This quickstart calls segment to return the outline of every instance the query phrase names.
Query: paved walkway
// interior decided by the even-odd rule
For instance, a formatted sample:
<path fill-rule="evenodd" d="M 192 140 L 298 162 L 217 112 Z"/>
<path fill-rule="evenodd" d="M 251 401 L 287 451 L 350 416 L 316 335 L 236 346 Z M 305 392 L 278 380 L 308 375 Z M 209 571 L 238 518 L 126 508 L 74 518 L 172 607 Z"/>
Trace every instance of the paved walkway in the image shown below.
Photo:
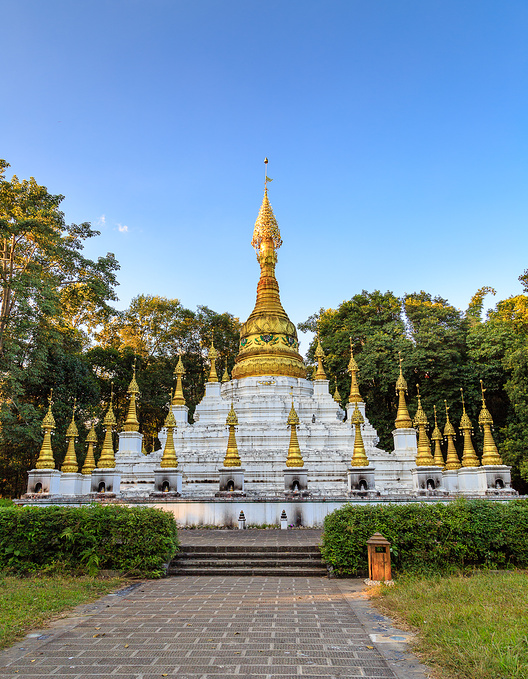
<path fill-rule="evenodd" d="M 356 677 L 383 679 L 425 679 L 428 675 L 407 649 L 407 635 L 391 626 L 390 621 L 376 613 L 365 598 L 363 581 L 357 580 L 340 580 L 321 577 L 182 576 L 136 584 L 75 610 L 71 616 L 57 621 L 49 628 L 29 635 L 10 649 L 0 653 L 0 679 L 37 679 L 45 677 L 56 679 L 149 679 L 164 677 L 176 679 L 216 679 L 223 677 L 270 679 L 288 679 L 303 677 L 314 679 L 340 679 Z M 178 533 L 184 545 L 285 545 L 318 544 L 322 531 L 308 530 L 212 530 L 183 530 Z"/>
<path fill-rule="evenodd" d="M 322 530 L 312 529 L 295 529 L 291 530 L 272 529 L 268 530 L 258 529 L 239 530 L 235 529 L 231 530 L 199 529 L 179 529 L 178 536 L 181 544 L 185 546 L 201 546 L 214 544 L 216 546 L 234 546 L 243 545 L 248 547 L 259 546 L 275 546 L 318 545 L 322 535 Z"/>

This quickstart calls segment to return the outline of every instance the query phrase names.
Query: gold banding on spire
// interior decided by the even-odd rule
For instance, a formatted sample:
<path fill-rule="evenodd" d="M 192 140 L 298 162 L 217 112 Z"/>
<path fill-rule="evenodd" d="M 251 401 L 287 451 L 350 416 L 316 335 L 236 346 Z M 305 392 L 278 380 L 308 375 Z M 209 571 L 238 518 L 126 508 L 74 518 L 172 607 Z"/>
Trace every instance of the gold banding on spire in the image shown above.
<path fill-rule="evenodd" d="M 252 376 L 272 375 L 298 377 L 306 378 L 306 368 L 298 351 L 299 345 L 295 325 L 291 322 L 283 308 L 280 300 L 279 287 L 275 274 L 277 258 L 276 250 L 282 245 L 278 224 L 268 199 L 266 185 L 262 203 L 253 233 L 252 244 L 256 251 L 261 270 L 257 290 L 257 297 L 255 307 L 241 329 L 239 351 L 231 377 L 237 379 Z"/>
<path fill-rule="evenodd" d="M 351 419 L 351 424 L 355 429 L 355 434 L 353 452 L 351 463 L 351 467 L 364 467 L 369 466 L 369 461 L 367 457 L 361 431 L 361 426 L 364 422 L 364 418 L 359 409 L 357 403 L 355 403 L 355 407 Z"/>
<path fill-rule="evenodd" d="M 314 380 L 328 380 L 323 366 L 323 359 L 325 358 L 325 354 L 321 344 L 319 335 L 317 335 L 317 347 L 315 351 L 315 356 L 318 362 L 318 364 Z"/>
<path fill-rule="evenodd" d="M 463 406 L 463 413 L 459 427 L 461 429 L 464 439 L 464 443 L 462 459 L 461 463 L 462 467 L 478 467 L 480 464 L 473 445 L 471 435 L 473 428 L 472 424 L 466 412 L 463 393 L 463 389 L 460 388 L 462 404 Z"/>
<path fill-rule="evenodd" d="M 430 442 L 426 430 L 428 423 L 427 417 L 421 405 L 421 397 L 419 391 L 419 384 L 416 384 L 417 390 L 418 407 L 414 421 L 414 427 L 418 427 L 418 438 L 416 464 L 418 466 L 434 466 L 434 460 L 431 451 Z"/>
<path fill-rule="evenodd" d="M 348 366 L 348 371 L 351 376 L 351 385 L 348 403 L 357 403 L 363 401 L 362 397 L 359 391 L 358 382 L 357 376 L 359 371 L 358 365 L 353 355 L 353 351 L 352 338 L 350 338 L 350 358 Z"/>
<path fill-rule="evenodd" d="M 486 389 L 482 386 L 484 381 L 480 380 L 482 396 L 482 407 L 478 420 L 479 424 L 483 431 L 483 446 L 482 465 L 502 465 L 503 463 L 494 440 L 491 429 L 493 425 L 493 419 L 486 405 L 485 398 L 485 393 Z"/>
<path fill-rule="evenodd" d="M 224 467 L 241 467 L 241 461 L 238 450 L 235 433 L 235 428 L 238 424 L 238 419 L 232 403 L 231 401 L 231 408 L 226 419 L 226 424 L 229 428 L 229 435 L 225 458 L 223 463 Z"/>
<path fill-rule="evenodd" d="M 297 435 L 297 428 L 300 423 L 300 421 L 294 406 L 293 395 L 292 393 L 292 403 L 287 422 L 287 424 L 290 428 L 290 439 L 286 464 L 287 468 L 294 467 L 300 468 L 304 466 L 304 462 L 301 453 Z"/>
<path fill-rule="evenodd" d="M 407 383 L 403 376 L 402 367 L 401 351 L 399 351 L 399 376 L 396 383 L 396 393 L 398 396 L 398 403 L 397 416 L 395 422 L 395 429 L 412 428 L 412 421 L 410 416 L 408 410 L 405 398 L 405 394 L 407 393 Z"/>
<path fill-rule="evenodd" d="M 212 338 L 210 348 L 208 353 L 208 357 L 210 361 L 210 370 L 208 380 L 208 382 L 219 382 L 216 370 L 216 360 L 218 357 L 218 351 L 215 349 L 213 340 Z"/>
<path fill-rule="evenodd" d="M 78 436 L 78 430 L 74 420 L 76 405 L 76 399 L 74 399 L 72 418 L 67 430 L 66 435 L 68 442 L 67 452 L 61 468 L 62 473 L 78 473 L 78 463 L 75 448 L 75 440 Z"/>
<path fill-rule="evenodd" d="M 91 473 L 96 467 L 94 452 L 94 446 L 97 442 L 97 438 L 95 430 L 95 425 L 93 420 L 91 427 L 86 438 L 86 442 L 88 443 L 88 448 L 84 463 L 81 472 L 84 475 L 90 475 Z"/>
<path fill-rule="evenodd" d="M 172 400 L 172 405 L 186 405 L 182 385 L 182 378 L 185 374 L 185 369 L 182 361 L 181 354 L 179 354 L 178 362 L 174 371 L 174 375 L 176 376 L 176 386 L 173 399 Z"/>
<path fill-rule="evenodd" d="M 444 436 L 447 440 L 447 449 L 445 469 L 451 471 L 461 469 L 461 464 L 454 444 L 454 440 L 456 436 L 456 432 L 449 418 L 449 407 L 446 400 L 444 400 L 446 415 L 446 424 L 444 428 Z"/>
<path fill-rule="evenodd" d="M 41 427 L 44 432 L 44 437 L 40 452 L 36 464 L 36 469 L 55 469 L 55 463 L 51 443 L 51 433 L 56 427 L 54 418 L 52 412 L 52 403 L 53 389 L 51 389 L 49 399 L 48 397 L 49 407 L 47 413 L 43 419 Z"/>
<path fill-rule="evenodd" d="M 103 425 L 105 428 L 105 436 L 101 453 L 98 463 L 98 468 L 110 468 L 112 469 L 116 467 L 113 440 L 113 428 L 116 424 L 116 419 L 113 410 L 113 384 L 112 382 L 110 400 L 108 410 L 103 421 Z"/>
<path fill-rule="evenodd" d="M 442 435 L 438 426 L 437 419 L 437 414 L 436 405 L 433 406 L 434 412 L 434 417 L 435 425 L 434 429 L 432 433 L 431 439 L 434 443 L 434 462 L 435 466 L 442 468 L 444 467 L 444 462 L 442 453 L 441 448 Z"/>
<path fill-rule="evenodd" d="M 133 375 L 127 391 L 129 395 L 129 406 L 126 420 L 123 427 L 123 431 L 128 432 L 139 432 L 139 423 L 137 417 L 136 401 L 140 391 L 136 379 L 136 357 L 134 357 L 133 370 Z"/>
<path fill-rule="evenodd" d="M 335 383 L 335 389 L 333 397 L 335 402 L 339 404 L 340 404 L 341 400 L 341 396 L 338 389 L 337 377 L 335 375 L 334 379 Z"/>
<path fill-rule="evenodd" d="M 160 468 L 177 468 L 178 464 L 174 442 L 174 430 L 177 425 L 172 409 L 173 398 L 172 389 L 171 391 L 169 405 L 169 410 L 164 425 L 167 431 L 167 436 L 162 457 L 160 464 Z"/>

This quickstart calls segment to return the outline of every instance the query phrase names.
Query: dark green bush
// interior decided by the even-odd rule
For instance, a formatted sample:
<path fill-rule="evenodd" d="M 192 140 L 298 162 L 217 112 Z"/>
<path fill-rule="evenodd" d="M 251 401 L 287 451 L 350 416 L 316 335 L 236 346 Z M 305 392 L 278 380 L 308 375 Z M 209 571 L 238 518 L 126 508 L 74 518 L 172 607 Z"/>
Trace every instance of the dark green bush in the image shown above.
<path fill-rule="evenodd" d="M 324 525 L 322 554 L 327 563 L 332 565 L 337 575 L 350 576 L 366 574 L 368 570 L 366 541 L 378 531 L 391 542 L 391 560 L 395 572 L 432 572 L 443 573 L 463 569 L 482 567 L 489 568 L 528 567 L 528 500 L 516 500 L 502 503 L 483 500 L 459 500 L 445 504 L 389 504 L 360 506 L 349 504 L 327 516 Z"/>
<path fill-rule="evenodd" d="M 173 516 L 166 512 L 150 508 L 129 508 L 115 505 L 105 506 L 95 504 L 86 507 L 76 508 L 54 506 L 42 508 L 29 507 L 19 508 L 0 508 L 0 569 L 18 573 L 59 570 L 93 575 L 103 568 L 125 574 L 154 577 L 163 574 L 163 566 L 175 553 L 178 546 L 176 524 Z"/>

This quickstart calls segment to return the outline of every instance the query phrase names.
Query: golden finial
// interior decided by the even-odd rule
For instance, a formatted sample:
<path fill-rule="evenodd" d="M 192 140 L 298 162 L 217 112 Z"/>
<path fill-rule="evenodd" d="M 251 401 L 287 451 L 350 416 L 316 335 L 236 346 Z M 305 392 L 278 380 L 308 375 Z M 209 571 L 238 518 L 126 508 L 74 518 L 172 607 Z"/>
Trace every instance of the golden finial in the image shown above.
<path fill-rule="evenodd" d="M 140 393 L 136 379 L 136 356 L 134 356 L 133 369 L 133 375 L 127 391 L 129 395 L 129 406 L 126 420 L 123 427 L 123 431 L 128 432 L 139 432 L 139 423 L 137 417 L 136 401 L 138 393 Z"/>
<path fill-rule="evenodd" d="M 336 403 L 340 403 L 341 401 L 341 396 L 338 390 L 337 376 L 334 377 L 335 383 L 335 391 L 333 396 L 334 400 Z"/>
<path fill-rule="evenodd" d="M 348 402 L 353 403 L 362 402 L 363 400 L 359 390 L 357 377 L 359 370 L 358 365 L 354 357 L 353 352 L 353 348 L 352 339 L 350 336 L 350 358 L 348 366 L 348 371 L 351 375 L 351 385 L 349 397 Z"/>
<path fill-rule="evenodd" d="M 226 424 L 229 428 L 229 435 L 225 458 L 224 459 L 224 467 L 241 467 L 241 461 L 238 450 L 235 433 L 235 428 L 238 424 L 238 420 L 232 401 L 231 403 L 231 408 L 226 419 Z"/>
<path fill-rule="evenodd" d="M 76 405 L 76 399 L 74 399 L 72 418 L 66 433 L 66 437 L 68 440 L 68 446 L 67 451 L 61 470 L 64 473 L 78 473 L 78 465 L 75 448 L 75 440 L 78 436 L 78 430 L 74 420 Z"/>
<path fill-rule="evenodd" d="M 416 464 L 418 466 L 434 466 L 434 459 L 431 453 L 431 445 L 426 430 L 428 423 L 427 417 L 421 403 L 421 396 L 419 390 L 419 384 L 416 385 L 417 391 L 418 407 L 414 421 L 414 426 L 418 428 L 418 438 Z"/>
<path fill-rule="evenodd" d="M 297 433 L 297 428 L 300 423 L 300 421 L 294 406 L 293 395 L 293 390 L 292 388 L 291 393 L 292 404 L 286 425 L 290 427 L 290 441 L 288 450 L 288 454 L 286 462 L 286 467 L 304 467 L 304 462 L 301 453 Z"/>
<path fill-rule="evenodd" d="M 355 434 L 353 451 L 353 455 L 351 461 L 351 467 L 364 467 L 369 466 L 369 461 L 366 454 L 363 438 L 362 437 L 361 426 L 364 422 L 364 418 L 359 409 L 357 403 L 355 403 L 355 407 L 351 419 L 351 424 L 355 429 Z"/>
<path fill-rule="evenodd" d="M 395 422 L 395 429 L 408 428 L 412 428 L 412 421 L 409 414 L 405 398 L 405 394 L 407 393 L 407 384 L 403 376 L 402 367 L 401 351 L 399 351 L 399 370 L 400 368 L 399 376 L 396 383 L 396 393 L 398 396 L 398 403 L 397 416 Z"/>
<path fill-rule="evenodd" d="M 314 380 L 326 380 L 327 378 L 323 365 L 323 360 L 325 357 L 324 351 L 321 345 L 319 334 L 317 336 L 317 346 L 315 352 L 315 356 L 318 362 L 318 364 Z"/>
<path fill-rule="evenodd" d="M 113 428 L 116 424 L 116 419 L 113 410 L 113 381 L 111 384 L 111 392 L 108 410 L 103 421 L 103 424 L 105 428 L 105 436 L 101 453 L 98 463 L 98 468 L 115 468 L 115 457 L 113 443 Z"/>
<path fill-rule="evenodd" d="M 44 432 L 44 437 L 40 452 L 36 464 L 36 469 L 55 469 L 55 463 L 51 443 L 51 433 L 56 427 L 54 418 L 52 413 L 53 395 L 53 389 L 51 389 L 48 399 L 49 407 L 47 412 L 42 422 L 41 427 Z"/>
<path fill-rule="evenodd" d="M 92 471 L 96 468 L 94 453 L 94 446 L 97 442 L 97 438 L 95 430 L 95 425 L 93 419 L 92 422 L 91 427 L 86 438 L 86 442 L 88 443 L 88 448 L 84 463 L 81 472 L 84 475 L 90 475 Z"/>
<path fill-rule="evenodd" d="M 442 435 L 438 426 L 437 420 L 437 416 L 436 405 L 433 405 L 435 426 L 432 434 L 431 439 L 434 443 L 434 465 L 443 468 L 444 466 L 444 462 L 442 453 L 441 448 Z"/>
<path fill-rule="evenodd" d="M 460 388 L 463 412 L 459 427 L 462 431 L 464 439 L 464 443 L 462 459 L 461 463 L 463 467 L 478 467 L 480 464 L 473 445 L 471 436 L 473 428 L 472 424 L 466 412 L 463 392 L 463 388 Z"/>
<path fill-rule="evenodd" d="M 227 359 L 226 362 L 225 369 L 224 371 L 221 382 L 224 383 L 229 382 L 230 380 L 227 367 Z"/>
<path fill-rule="evenodd" d="M 160 463 L 160 468 L 177 468 L 178 464 L 174 442 L 174 430 L 177 425 L 172 409 L 173 393 L 171 389 L 169 404 L 169 410 L 164 425 L 167 431 L 167 436 L 163 453 Z"/>
<path fill-rule="evenodd" d="M 482 396 L 482 407 L 478 421 L 480 426 L 483 431 L 483 446 L 482 465 L 502 465 L 503 463 L 494 440 L 491 429 L 493 425 L 493 419 L 486 405 L 485 398 L 485 389 L 483 386 L 483 382 L 481 379 L 480 381 Z"/>
<path fill-rule="evenodd" d="M 177 379 L 177 381 L 173 399 L 172 401 L 172 405 L 184 405 L 186 404 L 183 392 L 182 385 L 182 378 L 186 371 L 183 365 L 181 354 L 179 354 L 178 361 L 174 373 Z"/>
<path fill-rule="evenodd" d="M 260 254 L 261 244 L 265 241 L 270 240 L 275 251 L 282 245 L 279 227 L 268 198 L 267 182 L 273 181 L 267 177 L 267 167 L 268 161 L 266 157 L 265 162 L 265 178 L 264 197 L 262 203 L 255 225 L 251 244 L 257 252 L 257 257 L 260 261 Z"/>
<path fill-rule="evenodd" d="M 212 337 L 211 346 L 209 350 L 208 356 L 210 360 L 210 370 L 208 380 L 208 382 L 219 382 L 218 377 L 216 371 L 216 360 L 218 356 L 218 352 L 214 346 L 213 338 Z"/>
<path fill-rule="evenodd" d="M 445 470 L 457 470 L 461 468 L 461 464 L 455 447 L 454 440 L 456 436 L 456 432 L 449 418 L 449 407 L 446 400 L 444 399 L 446 414 L 446 424 L 444 428 L 444 436 L 447 440 L 447 449 Z"/>

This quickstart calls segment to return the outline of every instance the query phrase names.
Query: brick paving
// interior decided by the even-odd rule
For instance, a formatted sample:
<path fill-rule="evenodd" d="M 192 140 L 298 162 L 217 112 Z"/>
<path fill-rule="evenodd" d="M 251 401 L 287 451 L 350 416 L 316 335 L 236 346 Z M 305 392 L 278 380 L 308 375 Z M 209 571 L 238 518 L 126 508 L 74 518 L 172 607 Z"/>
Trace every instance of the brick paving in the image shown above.
<path fill-rule="evenodd" d="M 306 677 L 313 679 L 354 677 L 387 678 L 425 675 L 394 673 L 355 614 L 339 582 L 323 578 L 267 577 L 202 577 L 171 578 L 146 582 L 115 595 L 106 596 L 98 605 L 85 607 L 84 616 L 77 624 L 50 635 L 49 639 L 19 642 L 11 653 L 0 654 L 0 677 L 14 679 L 48 677 L 67 679 L 115 677 L 119 679 L 146 679 L 164 677 L 183 679 L 211 679 L 219 677 L 256 677 L 260 679 Z"/>
<path fill-rule="evenodd" d="M 407 649 L 407 636 L 374 611 L 363 595 L 364 584 L 358 580 L 343 581 L 321 577 L 263 576 L 181 576 L 136 584 L 75 610 L 71 616 L 53 623 L 50 628 L 30 635 L 0 654 L 0 679 L 37 679 L 45 677 L 56 679 L 151 679 L 163 677 L 182 679 L 216 679 L 220 677 L 283 679 L 306 677 L 313 679 L 340 679 L 358 677 L 374 679 L 424 679 L 428 675 Z M 321 531 L 309 530 L 230 530 L 181 530 L 178 534 L 183 545 L 235 545 L 262 546 L 313 545 L 319 542 Z"/>

